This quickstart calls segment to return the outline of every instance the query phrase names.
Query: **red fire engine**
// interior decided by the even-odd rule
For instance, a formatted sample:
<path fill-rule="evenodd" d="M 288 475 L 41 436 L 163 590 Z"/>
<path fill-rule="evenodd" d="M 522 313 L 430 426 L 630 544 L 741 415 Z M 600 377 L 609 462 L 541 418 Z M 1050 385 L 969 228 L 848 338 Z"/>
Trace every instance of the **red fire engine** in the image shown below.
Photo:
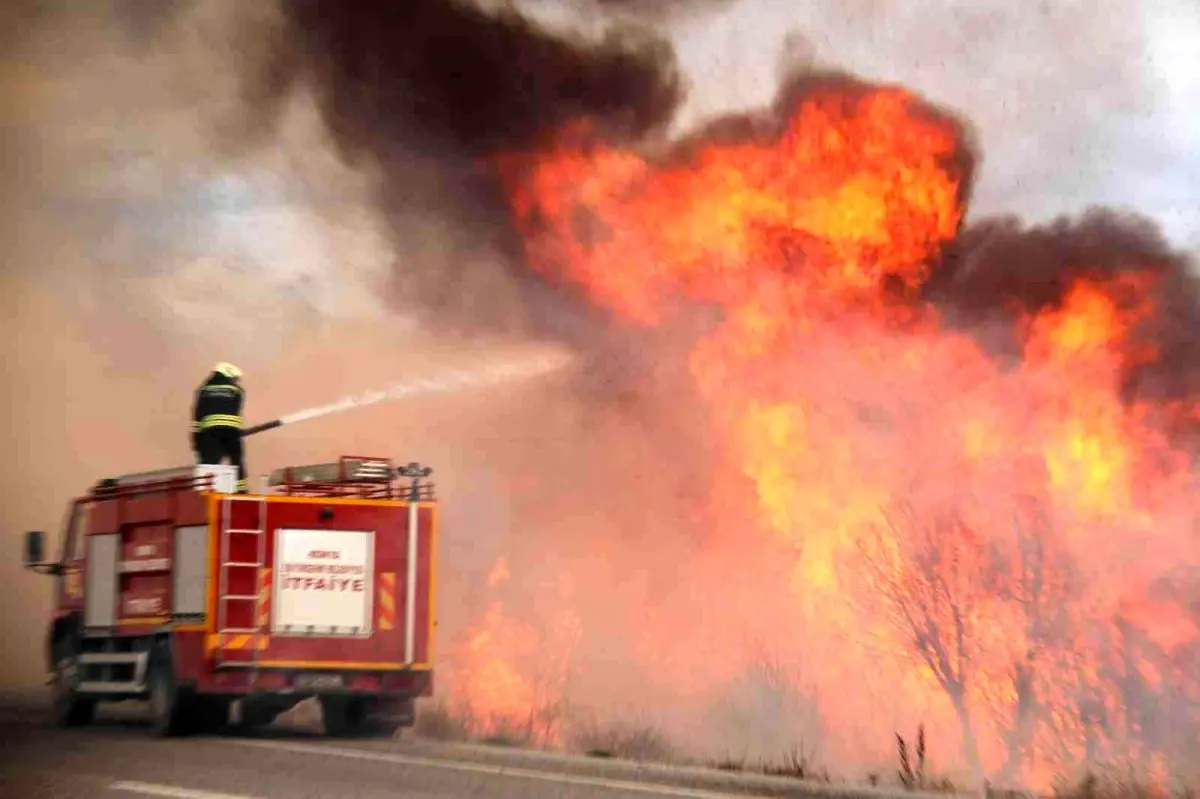
<path fill-rule="evenodd" d="M 64 725 L 88 724 L 99 701 L 148 700 L 155 729 L 166 736 L 216 730 L 229 723 L 233 706 L 237 724 L 249 727 L 267 724 L 305 698 L 318 698 L 327 735 L 390 734 L 413 723 L 415 698 L 432 694 L 437 507 L 428 469 L 414 463 L 397 468 L 390 459 L 346 456 L 333 463 L 276 470 L 267 479 L 262 494 L 234 494 L 235 468 L 227 465 L 200 465 L 102 480 L 68 507 L 58 560 L 45 560 L 42 531 L 26 534 L 26 567 L 54 576 L 55 611 L 46 642 L 56 721 Z"/>

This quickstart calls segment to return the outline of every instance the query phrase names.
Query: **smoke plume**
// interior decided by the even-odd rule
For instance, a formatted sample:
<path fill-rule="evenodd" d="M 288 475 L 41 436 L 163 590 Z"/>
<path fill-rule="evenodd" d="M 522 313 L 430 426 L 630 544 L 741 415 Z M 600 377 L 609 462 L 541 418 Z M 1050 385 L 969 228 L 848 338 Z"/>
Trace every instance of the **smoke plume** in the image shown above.
<path fill-rule="evenodd" d="M 342 158 L 372 175 L 377 204 L 389 226 L 397 257 L 392 295 L 420 308 L 429 325 L 510 328 L 523 323 L 533 329 L 551 322 L 553 308 L 542 308 L 531 322 L 527 305 L 551 305 L 551 297 L 520 281 L 521 270 L 513 268 L 500 199 L 478 159 L 499 149 L 520 148 L 534 142 L 547 127 L 581 116 L 598 118 L 612 137 L 640 138 L 664 126 L 683 98 L 682 82 L 668 44 L 639 29 L 622 29 L 595 43 L 557 39 L 511 9 L 488 15 L 470 3 L 426 0 L 400 4 L 377 2 L 348 5 L 318 0 L 285 0 L 283 33 L 272 57 L 262 60 L 243 76 L 252 135 L 268 135 L 282 97 L 302 87 L 315 93 L 323 119 Z"/>
<path fill-rule="evenodd" d="M 726 7 L 732 4 L 732 0 L 590 0 L 597 6 L 609 11 L 630 13 L 654 19 L 672 19 L 684 14 L 708 12 Z"/>
<path fill-rule="evenodd" d="M 1011 355 L 1015 350 L 1018 318 L 1060 305 L 1071 286 L 1081 280 L 1101 282 L 1131 278 L 1147 282 L 1125 299 L 1125 310 L 1137 310 L 1127 303 L 1149 302 L 1156 312 L 1140 317 L 1129 344 L 1154 347 L 1152 359 L 1127 358 L 1123 366 L 1122 389 L 1127 399 L 1184 400 L 1200 395 L 1200 343 L 1195 335 L 1200 329 L 1200 279 L 1192 259 L 1168 245 L 1157 223 L 1147 217 L 1097 206 L 1075 218 L 1060 218 L 1044 225 L 1028 226 L 1011 216 L 984 219 L 964 229 L 945 265 L 926 286 L 928 299 L 945 307 L 952 318 L 977 329 L 1002 316 L 1012 334 L 1002 346 Z"/>

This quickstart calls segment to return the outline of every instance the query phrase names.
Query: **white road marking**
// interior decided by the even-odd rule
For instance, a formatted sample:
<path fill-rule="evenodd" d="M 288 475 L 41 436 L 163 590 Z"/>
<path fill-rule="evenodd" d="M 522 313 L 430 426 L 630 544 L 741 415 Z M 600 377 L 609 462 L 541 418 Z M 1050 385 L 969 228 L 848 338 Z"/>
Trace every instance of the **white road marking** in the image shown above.
<path fill-rule="evenodd" d="M 663 796 L 682 797 L 689 799 L 766 799 L 748 794 L 734 794 L 648 783 L 555 773 L 547 771 L 497 766 L 348 748 L 294 743 L 246 740 L 248 741 L 226 741 L 233 745 L 259 747 L 308 754 L 315 754 L 440 769 L 468 773 L 526 779 L 568 785 L 593 787 Z"/>
<path fill-rule="evenodd" d="M 263 798 L 240 794 L 231 794 L 192 789 L 172 785 L 148 783 L 133 781 L 120 781 L 112 783 L 108 786 L 109 790 L 130 792 L 173 799 L 261 799 Z"/>

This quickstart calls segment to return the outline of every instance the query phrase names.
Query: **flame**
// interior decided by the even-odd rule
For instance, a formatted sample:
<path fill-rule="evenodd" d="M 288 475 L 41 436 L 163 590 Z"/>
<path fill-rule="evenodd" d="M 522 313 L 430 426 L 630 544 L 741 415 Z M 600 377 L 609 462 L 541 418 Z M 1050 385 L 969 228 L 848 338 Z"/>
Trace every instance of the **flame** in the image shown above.
<path fill-rule="evenodd" d="M 736 653 L 741 645 L 727 628 L 754 622 L 754 607 L 807 636 L 792 652 L 817 698 L 832 754 L 852 763 L 864 750 L 886 758 L 892 731 L 875 729 L 881 712 L 955 734 L 966 766 L 1044 786 L 1057 770 L 1108 752 L 1163 756 L 1165 744 L 1145 741 L 1127 694 L 1131 679 L 1164 697 L 1195 690 L 1196 678 L 1173 666 L 1170 653 L 1197 646 L 1196 624 L 1180 611 L 1155 617 L 1138 598 L 1181 564 L 1198 565 L 1194 542 L 1195 467 L 1154 422 L 1157 408 L 1122 397 L 1123 376 L 1159 355 L 1137 332 L 1156 313 L 1154 277 L 1076 278 L 1056 306 L 1029 312 L 1017 322 L 1022 358 L 1003 360 L 978 339 L 948 327 L 920 293 L 963 217 L 958 133 L 901 89 L 828 86 L 811 91 L 777 132 L 747 141 L 695 142 L 660 160 L 600 141 L 585 121 L 566 126 L 536 152 L 501 154 L 496 161 L 531 265 L 548 278 L 575 283 L 594 302 L 635 323 L 657 327 L 698 304 L 720 310 L 720 324 L 695 342 L 689 371 L 728 459 L 714 472 L 711 518 L 720 520 L 702 552 L 680 572 L 710 586 L 711 606 L 682 618 L 665 610 L 645 613 L 641 656 L 690 689 L 731 669 L 687 659 L 705 648 Z M 482 660 L 470 668 L 472 690 L 525 705 L 530 691 L 509 671 Z M 723 476 L 729 467 L 744 477 L 751 493 L 752 519 Z M 753 574 L 742 582 L 729 576 L 741 565 Z M 508 624 L 489 610 L 488 630 Z M 1181 412 L 1196 417 L 1194 398 Z"/>
<path fill-rule="evenodd" d="M 497 559 L 489 573 L 487 580 L 488 587 L 495 587 L 507 581 L 511 576 L 508 565 L 508 561 L 506 557 L 502 556 Z"/>
<path fill-rule="evenodd" d="M 558 744 L 561 733 L 561 710 L 571 657 L 579 635 L 578 619 L 568 607 L 546 615 L 552 623 L 544 630 L 508 612 L 500 599 L 489 600 L 481 619 L 468 631 L 458 657 L 449 693 L 465 709 L 477 735 L 500 736 L 548 745 Z M 510 579 L 508 558 L 502 555 L 494 562 L 487 579 L 489 589 L 498 590 Z"/>
<path fill-rule="evenodd" d="M 540 643 L 533 629 L 508 617 L 499 602 L 489 604 L 481 626 L 468 636 L 464 670 L 472 674 L 463 691 L 466 703 L 478 717 L 485 733 L 493 734 L 502 726 L 516 727 L 526 723 L 535 706 L 535 691 L 531 681 L 524 674 L 519 662 L 536 654 Z"/>

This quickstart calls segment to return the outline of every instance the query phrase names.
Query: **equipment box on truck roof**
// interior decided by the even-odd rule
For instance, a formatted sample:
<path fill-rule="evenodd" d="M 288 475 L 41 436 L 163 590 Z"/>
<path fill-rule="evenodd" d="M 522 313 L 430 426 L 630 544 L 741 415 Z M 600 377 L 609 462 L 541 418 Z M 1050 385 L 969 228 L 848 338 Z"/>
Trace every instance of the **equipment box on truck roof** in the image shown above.
<path fill-rule="evenodd" d="M 237 724 L 262 725 L 303 699 L 318 697 L 327 733 L 390 732 L 412 723 L 414 698 L 432 693 L 437 506 L 427 469 L 413 463 L 398 469 L 386 458 L 345 457 L 337 463 L 276 471 L 261 495 L 234 494 L 234 466 L 194 466 L 104 480 L 70 506 L 59 559 L 44 561 L 41 533 L 28 534 L 28 566 L 55 576 L 55 614 L 48 636 L 48 664 L 57 720 L 64 724 L 87 723 L 99 700 L 149 699 L 157 728 L 168 734 L 217 728 L 229 721 L 231 703 L 238 699 Z"/>

